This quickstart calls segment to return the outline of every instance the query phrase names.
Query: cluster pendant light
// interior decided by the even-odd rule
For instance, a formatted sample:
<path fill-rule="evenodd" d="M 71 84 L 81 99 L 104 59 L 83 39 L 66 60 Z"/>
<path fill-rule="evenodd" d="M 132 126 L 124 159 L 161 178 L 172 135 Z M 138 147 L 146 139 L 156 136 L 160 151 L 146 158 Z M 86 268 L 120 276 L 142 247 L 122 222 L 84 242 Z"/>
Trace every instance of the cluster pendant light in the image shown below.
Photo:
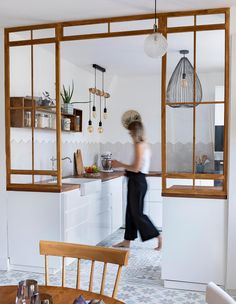
<path fill-rule="evenodd" d="M 99 112 L 99 116 L 98 131 L 99 133 L 103 133 L 102 112 L 102 103 L 103 105 L 103 118 L 106 119 L 108 115 L 107 106 L 107 99 L 110 98 L 110 94 L 104 91 L 104 74 L 106 71 L 106 69 L 96 64 L 93 64 L 94 72 L 94 86 L 93 88 L 89 88 L 89 113 L 88 128 L 88 132 L 92 133 L 94 129 L 93 126 L 92 118 L 95 119 L 97 118 L 97 106 L 96 108 L 97 99 L 99 99 L 99 108 L 98 106 Z M 102 74 L 102 88 L 100 89 L 97 88 L 97 70 L 101 72 Z"/>
<path fill-rule="evenodd" d="M 156 2 L 156 0 L 155 1 L 155 22 L 153 28 L 153 33 L 146 37 L 145 41 L 144 42 L 144 50 L 147 55 L 152 58 L 159 58 L 166 54 L 168 46 L 167 40 L 166 39 L 162 34 L 158 32 L 157 21 Z"/>

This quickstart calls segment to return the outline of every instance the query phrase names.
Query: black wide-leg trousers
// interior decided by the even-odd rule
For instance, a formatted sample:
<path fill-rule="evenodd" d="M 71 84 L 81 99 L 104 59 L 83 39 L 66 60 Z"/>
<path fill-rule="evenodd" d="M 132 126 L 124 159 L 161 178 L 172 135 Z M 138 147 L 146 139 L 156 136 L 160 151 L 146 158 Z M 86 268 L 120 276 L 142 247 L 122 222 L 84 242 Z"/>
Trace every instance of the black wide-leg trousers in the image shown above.
<path fill-rule="evenodd" d="M 127 204 L 126 213 L 126 222 L 125 237 L 124 235 L 125 240 L 133 240 L 137 238 L 137 232 L 139 231 L 142 241 L 145 241 L 151 239 L 160 235 L 160 233 L 150 220 L 148 216 L 143 213 L 144 205 L 144 198 L 147 191 L 147 184 L 145 174 L 140 172 L 136 173 L 127 171 L 128 183 Z"/>

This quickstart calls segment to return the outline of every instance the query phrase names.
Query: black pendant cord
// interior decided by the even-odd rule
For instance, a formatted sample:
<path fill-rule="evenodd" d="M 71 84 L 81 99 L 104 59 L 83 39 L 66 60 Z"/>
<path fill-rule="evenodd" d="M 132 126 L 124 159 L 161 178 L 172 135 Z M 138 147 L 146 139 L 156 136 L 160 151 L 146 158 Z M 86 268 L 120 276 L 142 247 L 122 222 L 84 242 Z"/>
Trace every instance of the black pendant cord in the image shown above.
<path fill-rule="evenodd" d="M 95 69 L 95 74 L 94 87 L 96 91 L 96 89 L 97 81 L 96 78 L 97 78 L 96 71 L 96 67 Z M 96 92 L 93 94 L 93 107 L 95 107 L 96 99 Z"/>
<path fill-rule="evenodd" d="M 91 120 L 91 92 L 89 92 L 89 120 Z"/>
<path fill-rule="evenodd" d="M 101 122 L 101 115 L 102 117 L 101 111 L 102 113 L 101 104 L 101 95 L 100 98 L 100 124 Z"/>
<path fill-rule="evenodd" d="M 156 0 L 155 1 L 155 25 L 157 25 L 157 20 L 156 7 Z"/>
<path fill-rule="evenodd" d="M 102 89 L 103 93 L 105 93 L 104 90 L 104 73 L 103 71 L 102 78 Z M 106 99 L 104 96 L 104 109 L 106 109 Z"/>

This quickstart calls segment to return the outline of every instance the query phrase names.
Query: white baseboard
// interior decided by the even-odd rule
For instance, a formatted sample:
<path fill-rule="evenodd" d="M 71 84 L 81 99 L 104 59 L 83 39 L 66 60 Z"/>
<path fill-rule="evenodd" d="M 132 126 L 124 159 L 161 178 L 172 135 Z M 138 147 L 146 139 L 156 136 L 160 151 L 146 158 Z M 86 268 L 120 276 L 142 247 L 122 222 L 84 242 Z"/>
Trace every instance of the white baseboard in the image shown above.
<path fill-rule="evenodd" d="M 9 269 L 8 264 L 8 259 L 5 257 L 0 257 L 0 270 L 7 271 Z"/>
<path fill-rule="evenodd" d="M 201 291 L 205 292 L 207 284 L 196 283 L 188 282 L 176 281 L 164 280 L 164 286 L 165 288 L 176 289 L 186 290 L 197 291 Z"/>

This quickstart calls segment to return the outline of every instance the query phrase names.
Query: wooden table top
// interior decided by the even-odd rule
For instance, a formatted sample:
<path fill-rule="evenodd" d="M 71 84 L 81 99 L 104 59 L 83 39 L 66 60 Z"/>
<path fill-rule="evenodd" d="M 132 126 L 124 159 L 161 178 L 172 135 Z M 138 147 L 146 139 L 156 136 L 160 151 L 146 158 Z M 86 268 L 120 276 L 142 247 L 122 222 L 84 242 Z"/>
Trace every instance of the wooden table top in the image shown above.
<path fill-rule="evenodd" d="M 76 289 L 62 287 L 48 286 L 39 286 L 39 292 L 44 293 L 50 294 L 53 298 L 53 304 L 73 304 L 74 300 L 81 295 L 83 296 L 85 300 L 98 299 L 102 299 L 105 303 L 106 304 L 124 304 L 124 302 L 102 295 L 95 293 L 87 291 Z M 3 304 L 10 304 L 15 303 L 17 288 L 17 286 L 0 286 L 0 303 Z"/>

